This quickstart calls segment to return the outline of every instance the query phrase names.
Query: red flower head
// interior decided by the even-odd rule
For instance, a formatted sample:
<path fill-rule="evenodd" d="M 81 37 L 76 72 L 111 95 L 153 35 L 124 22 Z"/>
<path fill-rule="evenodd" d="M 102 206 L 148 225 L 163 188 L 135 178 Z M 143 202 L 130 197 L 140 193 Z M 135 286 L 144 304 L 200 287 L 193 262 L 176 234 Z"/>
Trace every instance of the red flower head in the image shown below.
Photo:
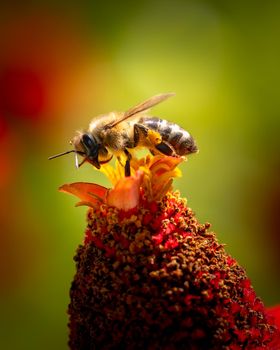
<path fill-rule="evenodd" d="M 131 163 L 132 176 L 123 178 L 123 168 L 118 164 L 116 170 L 107 164 L 101 168 L 113 183 L 113 189 L 108 189 L 95 184 L 77 183 L 62 186 L 60 190 L 78 196 L 81 201 L 77 204 L 89 206 L 84 242 L 78 249 L 75 258 L 77 269 L 70 291 L 71 300 L 68 311 L 70 318 L 70 335 L 69 344 L 71 349 L 268 349 L 280 349 L 279 333 L 272 314 L 266 311 L 262 302 L 256 295 L 244 270 L 225 250 L 223 245 L 218 242 L 208 223 L 200 224 L 186 202 L 178 193 L 171 190 L 172 179 L 180 174 L 176 166 L 181 162 L 180 158 L 156 156 L 148 156 L 138 161 L 133 159 Z"/>

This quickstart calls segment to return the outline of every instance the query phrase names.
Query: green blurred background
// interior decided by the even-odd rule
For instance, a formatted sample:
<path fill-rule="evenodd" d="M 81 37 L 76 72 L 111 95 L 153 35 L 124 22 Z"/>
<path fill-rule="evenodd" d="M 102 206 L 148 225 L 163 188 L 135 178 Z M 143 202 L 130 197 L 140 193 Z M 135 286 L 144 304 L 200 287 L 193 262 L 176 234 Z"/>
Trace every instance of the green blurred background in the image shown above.
<path fill-rule="evenodd" d="M 279 2 L 244 1 L 222 1 L 144 0 L 135 3 L 117 2 L 81 2 L 79 7 L 72 2 L 38 2 L 26 1 L 22 6 L 12 1 L 12 5 L 0 6 L 0 142 L 1 151 L 0 174 L 1 205 L 0 278 L 0 349 L 67 349 L 67 317 L 68 291 L 74 272 L 73 256 L 77 245 L 83 241 L 86 208 L 74 208 L 75 198 L 58 193 L 59 184 L 76 181 L 92 181 L 108 186 L 107 179 L 87 165 L 76 171 L 72 155 L 48 162 L 48 156 L 69 149 L 68 143 L 76 129 L 85 128 L 93 116 L 114 110 L 122 111 L 142 100 L 160 92 L 174 91 L 178 95 L 153 109 L 154 115 L 176 122 L 193 134 L 200 148 L 200 153 L 191 157 L 182 167 L 183 177 L 175 183 L 202 222 L 210 221 L 220 241 L 227 245 L 227 249 L 246 269 L 258 294 L 268 306 L 280 302 L 280 238 L 279 234 L 280 192 L 279 175 L 280 171 L 279 142 L 280 123 L 279 68 Z"/>

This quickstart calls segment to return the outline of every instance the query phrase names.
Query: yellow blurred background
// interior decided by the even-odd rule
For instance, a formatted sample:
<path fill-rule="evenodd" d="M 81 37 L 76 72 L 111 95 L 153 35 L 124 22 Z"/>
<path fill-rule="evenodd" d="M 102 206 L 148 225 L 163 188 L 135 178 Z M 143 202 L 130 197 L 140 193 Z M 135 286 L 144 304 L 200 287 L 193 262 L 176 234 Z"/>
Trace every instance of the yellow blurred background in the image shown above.
<path fill-rule="evenodd" d="M 90 181 L 109 186 L 104 176 L 86 165 L 76 171 L 72 154 L 49 162 L 48 156 L 69 149 L 69 141 L 77 129 L 86 128 L 92 116 L 115 110 L 121 111 L 157 93 L 173 91 L 177 96 L 154 108 L 153 114 L 181 125 L 193 135 L 201 152 L 193 156 L 182 166 L 183 176 L 174 183 L 202 222 L 211 222 L 220 242 L 227 244 L 227 249 L 246 269 L 258 294 L 268 306 L 280 302 L 279 175 L 280 171 L 279 142 L 280 125 L 279 12 L 280 2 L 242 1 L 226 2 L 222 1 L 145 0 L 129 4 L 125 2 L 82 2 L 78 8 L 76 2 L 28 1 L 21 4 L 0 5 L 0 189 L 1 193 L 0 218 L 0 349 L 67 349 L 67 316 L 68 292 L 75 269 L 73 256 L 78 245 L 83 241 L 86 208 L 74 208 L 75 198 L 58 193 L 57 189 L 61 184 L 76 181 Z"/>

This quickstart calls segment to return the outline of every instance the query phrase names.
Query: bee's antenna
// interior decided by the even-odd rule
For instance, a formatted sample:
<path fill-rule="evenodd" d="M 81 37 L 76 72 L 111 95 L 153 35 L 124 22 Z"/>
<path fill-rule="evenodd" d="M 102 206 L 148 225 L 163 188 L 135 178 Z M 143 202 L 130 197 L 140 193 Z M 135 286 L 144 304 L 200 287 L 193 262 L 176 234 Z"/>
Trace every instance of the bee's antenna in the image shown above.
<path fill-rule="evenodd" d="M 67 154 L 70 153 L 74 152 L 77 153 L 77 151 L 75 150 L 71 150 L 69 151 L 63 152 L 49 157 L 48 159 L 50 160 L 56 158 Z"/>
<path fill-rule="evenodd" d="M 67 154 L 75 152 L 73 153 L 76 153 L 76 158 L 77 160 L 77 155 L 83 155 L 81 156 L 85 155 L 85 153 L 80 151 L 75 150 L 71 150 L 69 151 L 63 152 L 52 156 L 48 158 L 50 160 L 55 158 L 60 157 Z"/>

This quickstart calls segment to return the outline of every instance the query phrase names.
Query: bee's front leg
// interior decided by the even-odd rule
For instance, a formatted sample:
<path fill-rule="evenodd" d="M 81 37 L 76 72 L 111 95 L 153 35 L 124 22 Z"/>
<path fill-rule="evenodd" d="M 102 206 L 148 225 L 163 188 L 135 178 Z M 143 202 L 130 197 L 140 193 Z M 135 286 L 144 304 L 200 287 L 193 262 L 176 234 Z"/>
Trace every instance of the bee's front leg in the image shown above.
<path fill-rule="evenodd" d="M 132 158 L 131 154 L 129 153 L 127 149 L 125 149 L 124 152 L 127 158 L 125 165 L 125 177 L 127 177 L 131 176 L 130 165 L 130 161 Z"/>

